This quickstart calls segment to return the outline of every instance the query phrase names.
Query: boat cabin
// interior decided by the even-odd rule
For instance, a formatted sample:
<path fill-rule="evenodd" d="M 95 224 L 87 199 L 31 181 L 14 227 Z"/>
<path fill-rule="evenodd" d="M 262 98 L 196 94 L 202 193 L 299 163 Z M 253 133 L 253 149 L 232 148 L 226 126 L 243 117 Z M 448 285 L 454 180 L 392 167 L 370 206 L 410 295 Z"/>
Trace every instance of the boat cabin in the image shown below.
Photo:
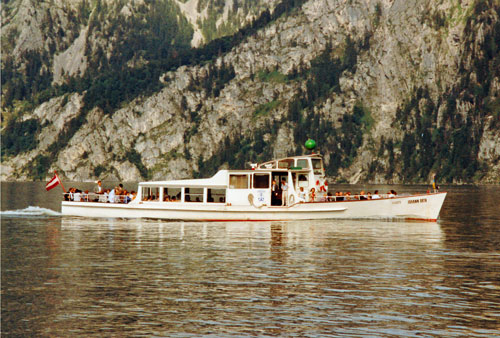
<path fill-rule="evenodd" d="M 219 204 L 229 205 L 282 206 L 283 190 L 280 183 L 284 180 L 287 185 L 286 199 L 285 204 L 290 205 L 298 202 L 314 188 L 318 197 L 326 195 L 327 189 L 322 158 L 320 154 L 307 155 L 285 158 L 254 165 L 254 170 L 220 170 L 212 178 L 148 182 L 140 182 L 138 192 L 138 198 L 133 202 L 146 203 L 153 202 Z M 299 194 L 302 188 L 303 193 Z"/>

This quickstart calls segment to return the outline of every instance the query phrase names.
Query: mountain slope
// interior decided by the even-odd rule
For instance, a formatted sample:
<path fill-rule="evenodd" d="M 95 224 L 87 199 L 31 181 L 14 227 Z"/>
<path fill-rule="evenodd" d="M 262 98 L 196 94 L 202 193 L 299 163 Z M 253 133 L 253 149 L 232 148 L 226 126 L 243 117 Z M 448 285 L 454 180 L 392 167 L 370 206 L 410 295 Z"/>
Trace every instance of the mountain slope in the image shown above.
<path fill-rule="evenodd" d="M 195 50 L 188 49 L 195 30 L 188 31 L 181 45 L 167 51 L 164 59 L 138 49 L 121 63 L 130 65 L 110 75 L 74 81 L 51 93 L 52 98 L 42 103 L 32 99 L 31 107 L 1 113 L 9 119 L 2 131 L 2 179 L 46 178 L 54 168 L 72 180 L 100 178 L 127 180 L 187 177 L 193 175 L 208 176 L 220 167 L 242 167 L 249 162 L 305 152 L 301 145 L 309 137 L 316 138 L 325 157 L 329 176 L 338 181 L 405 182 L 426 182 L 434 172 L 441 181 L 500 183 L 500 66 L 500 5 L 498 1 L 427 1 L 311 0 L 306 2 L 285 1 L 277 5 L 273 13 L 264 12 L 250 28 Z M 111 34 L 120 28 L 103 23 Z M 93 57 L 100 66 L 103 58 Z M 88 38 L 92 46 L 98 38 Z M 132 27 L 127 34 L 137 34 Z"/>

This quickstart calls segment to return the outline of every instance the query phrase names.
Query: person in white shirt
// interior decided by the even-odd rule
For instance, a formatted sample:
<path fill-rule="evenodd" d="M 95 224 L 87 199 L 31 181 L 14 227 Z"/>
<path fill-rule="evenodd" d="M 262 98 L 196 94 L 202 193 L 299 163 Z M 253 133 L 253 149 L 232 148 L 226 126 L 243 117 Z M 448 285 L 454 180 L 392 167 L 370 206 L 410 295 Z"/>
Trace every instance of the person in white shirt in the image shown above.
<path fill-rule="evenodd" d="M 80 202 L 81 200 L 81 191 L 77 189 L 76 191 L 75 189 L 75 192 L 73 196 L 74 197 L 74 201 L 76 202 Z"/>
<path fill-rule="evenodd" d="M 285 206 L 288 196 L 288 186 L 285 180 L 286 179 L 282 179 L 281 183 L 282 195 L 282 206 Z"/>
<path fill-rule="evenodd" d="M 94 192 L 97 194 L 103 194 L 104 192 L 104 190 L 102 186 L 102 183 L 99 179 L 97 182 L 97 186 L 95 187 Z"/>
<path fill-rule="evenodd" d="M 115 189 L 112 189 L 109 193 L 108 197 L 108 201 L 111 203 L 115 203 L 115 198 L 116 196 Z"/>
<path fill-rule="evenodd" d="M 300 187 L 300 189 L 298 195 L 299 202 L 306 202 L 307 195 L 306 192 L 305 192 L 303 187 Z"/>
<path fill-rule="evenodd" d="M 379 199 L 381 198 L 379 194 L 377 193 L 379 193 L 378 190 L 375 190 L 374 194 L 372 195 L 371 199 Z"/>

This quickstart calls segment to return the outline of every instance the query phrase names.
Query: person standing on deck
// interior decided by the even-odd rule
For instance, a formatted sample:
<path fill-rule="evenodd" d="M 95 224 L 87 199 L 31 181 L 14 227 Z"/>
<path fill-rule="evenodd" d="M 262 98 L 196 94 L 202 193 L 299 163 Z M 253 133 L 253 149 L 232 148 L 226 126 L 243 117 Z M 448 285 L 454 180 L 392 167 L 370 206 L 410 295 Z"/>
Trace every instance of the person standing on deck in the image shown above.
<path fill-rule="evenodd" d="M 288 186 L 285 179 L 282 179 L 281 183 L 282 195 L 282 206 L 285 206 L 286 204 L 287 199 L 288 195 Z"/>
<path fill-rule="evenodd" d="M 439 187 L 437 183 L 436 182 L 436 174 L 433 174 L 432 181 L 432 185 L 434 193 L 440 192 L 439 191 Z"/>
<path fill-rule="evenodd" d="M 272 181 L 271 190 L 272 195 L 271 198 L 271 205 L 276 205 L 278 200 L 278 186 L 276 182 L 277 181 L 273 179 Z"/>
<path fill-rule="evenodd" d="M 102 184 L 100 180 L 98 180 L 97 183 L 97 185 L 94 190 L 94 193 L 99 194 L 103 194 L 104 192 L 104 188 L 103 190 Z"/>

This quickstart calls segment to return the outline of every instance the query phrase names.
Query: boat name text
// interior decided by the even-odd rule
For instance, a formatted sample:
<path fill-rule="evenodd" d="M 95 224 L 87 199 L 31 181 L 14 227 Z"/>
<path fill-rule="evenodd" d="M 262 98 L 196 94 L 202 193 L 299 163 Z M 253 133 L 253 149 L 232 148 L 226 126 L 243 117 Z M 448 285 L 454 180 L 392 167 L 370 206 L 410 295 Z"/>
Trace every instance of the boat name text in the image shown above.
<path fill-rule="evenodd" d="M 421 199 L 416 199 L 408 200 L 408 204 L 424 203 L 427 203 L 427 199 L 425 198 L 419 198 Z"/>

